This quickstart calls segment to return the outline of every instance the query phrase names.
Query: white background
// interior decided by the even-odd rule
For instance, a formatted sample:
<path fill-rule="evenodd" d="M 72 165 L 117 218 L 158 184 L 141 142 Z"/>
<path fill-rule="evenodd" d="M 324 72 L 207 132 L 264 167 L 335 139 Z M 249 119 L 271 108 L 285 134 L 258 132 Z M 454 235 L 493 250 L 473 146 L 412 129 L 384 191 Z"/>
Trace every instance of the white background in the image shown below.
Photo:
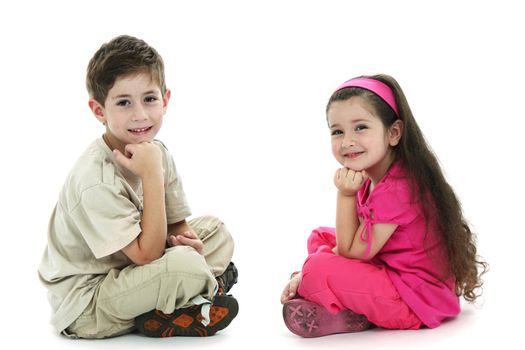
<path fill-rule="evenodd" d="M 2 133 L 0 151 L 2 198 L 1 220 L 2 228 L 0 323 L 0 344 L 11 344 L 9 348 L 48 345 L 53 348 L 226 348 L 244 349 L 248 346 L 306 348 L 453 348 L 524 343 L 518 332 L 522 329 L 524 278 L 520 253 L 523 249 L 523 184 L 524 94 L 523 12 L 511 1 L 183 1 L 47 1 L 5 1 L 0 10 L 0 97 Z M 132 335 L 101 341 L 69 340 L 55 334 L 48 323 L 50 312 L 45 291 L 37 279 L 38 264 L 46 242 L 46 225 L 65 177 L 80 153 L 104 131 L 88 110 L 84 81 L 87 62 L 103 42 L 123 33 L 140 37 L 156 48 L 165 59 L 167 82 L 173 93 L 160 137 L 175 157 L 194 215 L 213 214 L 224 220 L 236 239 L 235 261 L 240 271 L 240 282 L 232 291 L 240 303 L 240 314 L 228 329 L 208 339 L 153 339 Z M 331 178 L 337 166 L 331 155 L 324 111 L 326 101 L 335 87 L 352 76 L 383 72 L 394 76 L 402 86 L 417 120 L 442 164 L 479 239 L 479 251 L 491 265 L 482 300 L 475 307 L 465 304 L 463 314 L 437 329 L 414 331 L 373 331 L 305 340 L 291 334 L 282 323 L 279 295 L 291 271 L 299 269 L 306 255 L 306 239 L 313 227 L 334 225 L 335 193 Z"/>

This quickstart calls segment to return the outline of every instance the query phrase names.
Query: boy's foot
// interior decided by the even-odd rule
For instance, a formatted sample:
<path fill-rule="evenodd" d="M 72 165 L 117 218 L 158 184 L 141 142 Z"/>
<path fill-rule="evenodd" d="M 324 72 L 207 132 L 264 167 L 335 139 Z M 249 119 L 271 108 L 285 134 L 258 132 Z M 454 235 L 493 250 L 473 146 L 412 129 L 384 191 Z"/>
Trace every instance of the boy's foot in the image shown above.
<path fill-rule="evenodd" d="M 236 316 L 238 312 L 238 304 L 235 298 L 225 295 L 215 295 L 209 314 L 210 318 L 210 322 L 206 327 L 200 322 L 203 318 L 200 312 L 202 307 L 198 305 L 176 310 L 170 314 L 165 314 L 158 310 L 154 310 L 139 316 L 135 320 L 135 325 L 140 333 L 150 337 L 192 336 L 210 336 L 227 327 Z"/>
<path fill-rule="evenodd" d="M 216 278 L 217 281 L 219 285 L 219 290 L 218 294 L 225 294 L 229 292 L 233 285 L 237 283 L 238 279 L 238 271 L 236 267 L 233 262 L 230 262 L 224 273 L 217 277 Z"/>
<path fill-rule="evenodd" d="M 344 310 L 335 315 L 332 314 L 322 306 L 303 299 L 294 299 L 285 303 L 283 307 L 283 316 L 285 324 L 292 333 L 304 337 L 318 337 L 338 333 L 356 332 L 363 331 L 369 328 L 371 324 L 364 315 L 359 315 L 349 310 Z"/>

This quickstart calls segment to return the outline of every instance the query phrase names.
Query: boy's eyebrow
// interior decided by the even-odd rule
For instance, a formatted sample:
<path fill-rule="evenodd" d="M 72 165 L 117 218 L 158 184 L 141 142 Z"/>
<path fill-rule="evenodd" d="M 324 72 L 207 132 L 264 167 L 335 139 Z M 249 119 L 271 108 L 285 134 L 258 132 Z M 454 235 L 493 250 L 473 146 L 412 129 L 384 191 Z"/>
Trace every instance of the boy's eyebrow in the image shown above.
<path fill-rule="evenodd" d="M 127 98 L 131 97 L 131 94 L 121 94 L 119 95 L 113 96 L 112 99 L 116 99 Z M 157 90 L 150 90 L 143 93 L 141 94 L 143 95 L 157 94 Z"/>
<path fill-rule="evenodd" d="M 126 94 L 122 94 L 114 96 L 111 98 L 114 99 L 127 98 L 131 96 L 132 95 Z"/>

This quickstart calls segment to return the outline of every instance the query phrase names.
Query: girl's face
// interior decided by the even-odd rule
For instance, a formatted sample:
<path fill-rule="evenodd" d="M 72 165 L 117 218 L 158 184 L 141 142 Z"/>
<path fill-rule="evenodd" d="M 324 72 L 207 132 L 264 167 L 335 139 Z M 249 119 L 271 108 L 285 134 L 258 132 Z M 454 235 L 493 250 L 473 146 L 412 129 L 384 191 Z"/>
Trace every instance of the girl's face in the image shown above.
<path fill-rule="evenodd" d="M 394 156 L 392 147 L 398 144 L 402 133 L 402 123 L 399 119 L 388 129 L 384 126 L 371 104 L 361 97 L 356 96 L 343 101 L 332 102 L 328 110 L 327 117 L 331 136 L 332 152 L 337 161 L 345 167 L 357 171 L 366 170 L 374 184 L 378 182 L 386 172 L 394 160 Z"/>

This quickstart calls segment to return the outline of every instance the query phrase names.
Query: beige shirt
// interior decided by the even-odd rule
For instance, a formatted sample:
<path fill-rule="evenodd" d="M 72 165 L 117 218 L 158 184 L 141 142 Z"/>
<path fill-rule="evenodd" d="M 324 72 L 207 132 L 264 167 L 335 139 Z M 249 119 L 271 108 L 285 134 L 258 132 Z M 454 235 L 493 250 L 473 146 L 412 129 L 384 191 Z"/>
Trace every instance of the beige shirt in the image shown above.
<path fill-rule="evenodd" d="M 140 223 L 143 206 L 143 193 L 140 179 L 117 163 L 112 152 L 101 138 L 93 142 L 77 162 L 66 180 L 50 220 L 48 231 L 48 243 L 39 268 L 40 279 L 48 289 L 48 297 L 53 310 L 52 324 L 59 331 L 65 329 L 80 315 L 92 298 L 97 286 L 111 269 L 120 269 L 132 263 L 120 250 L 136 238 L 141 231 Z M 163 161 L 165 183 L 167 224 L 175 223 L 186 219 L 191 213 L 173 159 L 162 143 L 155 141 L 163 151 Z"/>

